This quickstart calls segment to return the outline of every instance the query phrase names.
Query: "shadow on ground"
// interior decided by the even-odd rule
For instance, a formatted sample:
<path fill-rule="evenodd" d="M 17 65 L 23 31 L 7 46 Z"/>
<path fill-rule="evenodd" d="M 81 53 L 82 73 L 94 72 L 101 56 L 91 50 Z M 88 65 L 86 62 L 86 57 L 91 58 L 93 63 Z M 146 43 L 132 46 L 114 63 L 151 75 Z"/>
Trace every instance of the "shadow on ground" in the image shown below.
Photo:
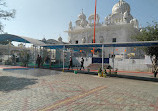
<path fill-rule="evenodd" d="M 48 76 L 52 75 L 63 74 L 61 72 L 47 69 L 42 69 L 34 68 L 36 69 L 22 70 L 8 70 L 5 72 L 9 72 L 22 75 L 30 75 L 35 77 Z"/>
<path fill-rule="evenodd" d="M 114 77 L 118 78 L 131 79 L 136 80 L 145 81 L 158 82 L 158 78 L 146 77 L 135 76 L 131 75 L 133 76 L 129 75 L 122 75 L 124 74 L 118 75 L 120 74 L 116 75 L 113 74 L 109 75 L 106 76 L 110 77 Z M 98 75 L 98 73 L 96 72 L 92 72 L 82 71 L 78 70 L 77 72 L 80 74 L 85 74 L 94 75 Z M 65 72 L 70 72 L 74 73 L 74 71 L 72 70 L 65 70 Z"/>
<path fill-rule="evenodd" d="M 15 90 L 21 90 L 30 85 L 36 84 L 37 83 L 37 79 L 32 79 L 24 78 L 20 78 L 9 76 L 1 76 L 0 79 L 0 91 L 7 92 L 9 92 Z"/>
<path fill-rule="evenodd" d="M 90 72 L 86 70 L 71 70 L 65 69 L 64 72 L 69 72 L 74 73 L 74 71 L 77 71 L 77 73 L 83 74 L 96 75 L 98 74 L 95 72 Z M 50 70 L 59 71 L 64 71 L 61 69 L 52 69 Z"/>
<path fill-rule="evenodd" d="M 132 76 L 128 75 L 109 75 L 110 77 L 114 77 L 123 78 L 136 80 L 149 81 L 154 82 L 158 82 L 158 78 L 154 78 L 146 77 Z"/>

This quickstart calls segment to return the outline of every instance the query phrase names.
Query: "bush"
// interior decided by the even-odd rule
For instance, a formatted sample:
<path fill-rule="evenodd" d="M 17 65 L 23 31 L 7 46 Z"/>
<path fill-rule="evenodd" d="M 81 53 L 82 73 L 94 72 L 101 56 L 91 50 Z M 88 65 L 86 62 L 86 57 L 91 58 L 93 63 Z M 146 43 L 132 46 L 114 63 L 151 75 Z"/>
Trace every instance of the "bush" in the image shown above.
<path fill-rule="evenodd" d="M 98 70 L 98 73 L 101 73 L 102 71 L 102 69 L 100 67 Z"/>
<path fill-rule="evenodd" d="M 103 73 L 106 74 L 107 74 L 107 72 L 105 68 Z"/>

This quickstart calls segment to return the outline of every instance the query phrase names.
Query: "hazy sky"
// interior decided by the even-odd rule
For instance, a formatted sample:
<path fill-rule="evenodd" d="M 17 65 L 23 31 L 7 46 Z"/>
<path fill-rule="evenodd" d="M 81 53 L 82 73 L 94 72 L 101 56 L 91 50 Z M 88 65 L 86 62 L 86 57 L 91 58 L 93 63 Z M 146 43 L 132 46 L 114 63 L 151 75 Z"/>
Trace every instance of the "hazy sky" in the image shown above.
<path fill-rule="evenodd" d="M 74 26 L 77 19 L 77 17 L 83 9 L 84 12 L 87 17 L 87 19 L 90 14 L 94 13 L 94 6 L 95 0 L 6 0 L 8 8 L 9 9 L 14 9 L 17 11 L 16 16 L 15 18 L 10 20 L 11 21 L 1 21 L 5 24 L 5 32 L 8 32 L 9 34 L 13 34 L 30 37 L 32 38 L 41 39 L 44 37 L 47 39 L 58 39 L 58 38 L 60 34 L 64 41 L 68 41 L 68 35 L 64 31 L 68 29 L 69 23 L 71 19 L 72 22 Z M 131 7 L 131 13 L 133 17 L 138 19 L 140 25 L 142 26 L 146 26 L 148 21 L 150 24 L 154 19 L 154 21 L 158 21 L 158 0 L 125 0 Z M 100 16 L 100 22 L 104 22 L 104 18 L 108 15 L 112 13 L 112 7 L 120 0 L 97 0 L 97 12 Z"/>

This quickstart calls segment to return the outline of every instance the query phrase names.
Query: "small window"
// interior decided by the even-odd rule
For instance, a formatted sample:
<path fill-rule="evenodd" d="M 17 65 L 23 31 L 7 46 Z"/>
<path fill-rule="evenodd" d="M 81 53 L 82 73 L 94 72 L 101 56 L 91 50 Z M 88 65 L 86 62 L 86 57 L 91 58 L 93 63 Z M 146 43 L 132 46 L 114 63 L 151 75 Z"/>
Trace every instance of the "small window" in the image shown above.
<path fill-rule="evenodd" d="M 77 39 L 76 44 L 78 44 L 78 40 Z"/>
<path fill-rule="evenodd" d="M 112 42 L 116 42 L 116 38 L 114 38 L 113 37 Z"/>

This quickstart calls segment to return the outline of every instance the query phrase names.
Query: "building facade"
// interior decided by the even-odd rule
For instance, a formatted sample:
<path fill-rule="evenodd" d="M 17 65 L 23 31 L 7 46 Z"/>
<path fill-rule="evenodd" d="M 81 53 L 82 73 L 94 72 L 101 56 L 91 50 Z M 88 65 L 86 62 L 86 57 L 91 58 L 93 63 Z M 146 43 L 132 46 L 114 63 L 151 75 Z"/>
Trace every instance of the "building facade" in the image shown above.
<path fill-rule="evenodd" d="M 122 42 L 130 42 L 132 41 L 131 36 L 140 32 L 138 20 L 133 17 L 130 12 L 131 9 L 129 4 L 123 0 L 119 0 L 119 2 L 114 5 L 112 9 L 112 13 L 106 17 L 105 16 L 105 20 L 102 22 L 100 22 L 100 18 L 98 13 L 96 16 L 96 34 L 95 39 L 96 43 L 103 43 Z M 72 44 L 76 44 L 93 43 L 94 25 L 94 14 L 90 15 L 87 21 L 87 18 L 82 9 L 82 12 L 78 15 L 78 19 L 75 22 L 75 26 L 72 26 L 72 22 L 70 20 L 69 27 L 69 28 L 67 32 L 69 37 L 69 43 Z M 131 48 L 123 47 L 121 48 L 114 48 L 116 49 L 110 48 L 106 48 L 104 52 L 106 57 L 114 51 L 115 51 L 115 54 L 127 54 L 132 52 L 132 50 Z"/>

